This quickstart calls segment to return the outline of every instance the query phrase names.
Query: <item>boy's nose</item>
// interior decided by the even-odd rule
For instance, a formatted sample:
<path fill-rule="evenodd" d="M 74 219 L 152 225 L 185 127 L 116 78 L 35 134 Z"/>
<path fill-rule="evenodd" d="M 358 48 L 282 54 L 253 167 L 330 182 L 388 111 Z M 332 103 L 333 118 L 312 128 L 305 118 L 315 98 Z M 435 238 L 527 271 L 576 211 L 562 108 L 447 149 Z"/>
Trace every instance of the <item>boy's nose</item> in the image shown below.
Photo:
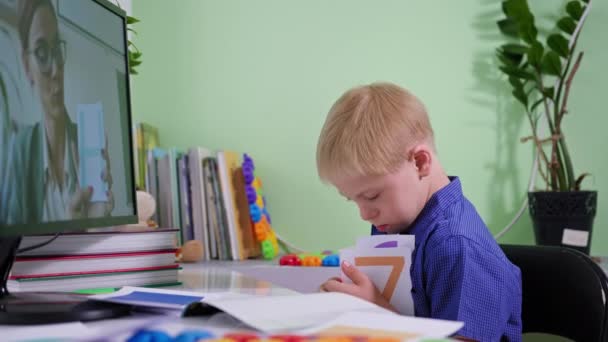
<path fill-rule="evenodd" d="M 372 208 L 368 208 L 360 207 L 360 215 L 361 219 L 365 221 L 369 221 L 374 218 L 378 215 L 378 210 Z"/>

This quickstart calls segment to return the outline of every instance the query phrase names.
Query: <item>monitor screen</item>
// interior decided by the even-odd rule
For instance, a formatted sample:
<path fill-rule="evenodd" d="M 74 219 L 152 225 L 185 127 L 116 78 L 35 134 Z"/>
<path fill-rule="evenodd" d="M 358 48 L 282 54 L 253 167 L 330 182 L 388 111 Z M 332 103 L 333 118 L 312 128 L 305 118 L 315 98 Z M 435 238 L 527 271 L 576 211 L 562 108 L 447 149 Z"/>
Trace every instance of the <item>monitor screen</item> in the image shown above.
<path fill-rule="evenodd" d="M 106 1 L 40 0 L 0 0 L 0 236 L 39 234 L 122 224 L 136 222 L 135 195 L 132 151 L 130 105 L 125 13 Z"/>

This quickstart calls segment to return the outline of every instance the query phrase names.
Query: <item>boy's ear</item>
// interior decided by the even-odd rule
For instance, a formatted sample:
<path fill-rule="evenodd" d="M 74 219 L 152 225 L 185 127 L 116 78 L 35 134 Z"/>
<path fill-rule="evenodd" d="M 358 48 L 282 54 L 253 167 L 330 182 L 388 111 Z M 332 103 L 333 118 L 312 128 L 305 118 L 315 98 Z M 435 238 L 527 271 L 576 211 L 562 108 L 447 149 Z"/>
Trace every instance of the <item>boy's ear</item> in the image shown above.
<path fill-rule="evenodd" d="M 431 171 L 431 166 L 433 161 L 432 158 L 432 153 L 428 146 L 422 144 L 417 146 L 413 148 L 412 154 L 413 160 L 420 179 L 429 175 Z"/>

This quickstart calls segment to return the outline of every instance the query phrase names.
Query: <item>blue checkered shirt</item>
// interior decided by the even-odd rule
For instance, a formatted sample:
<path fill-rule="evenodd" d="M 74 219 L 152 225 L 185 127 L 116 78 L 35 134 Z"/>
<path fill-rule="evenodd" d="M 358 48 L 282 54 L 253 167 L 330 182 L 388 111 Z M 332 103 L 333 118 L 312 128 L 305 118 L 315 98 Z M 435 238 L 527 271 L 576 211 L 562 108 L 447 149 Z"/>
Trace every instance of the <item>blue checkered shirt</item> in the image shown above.
<path fill-rule="evenodd" d="M 412 281 L 412 294 L 416 316 L 460 321 L 464 322 L 464 326 L 457 335 L 481 341 L 521 341 L 522 337 L 521 307 L 522 295 L 520 270 L 508 260 L 471 203 L 464 197 L 458 177 L 450 177 L 450 183 L 435 193 L 429 200 L 407 233 L 415 235 L 415 244 L 410 272 Z M 383 234 L 372 226 L 372 235 Z"/>

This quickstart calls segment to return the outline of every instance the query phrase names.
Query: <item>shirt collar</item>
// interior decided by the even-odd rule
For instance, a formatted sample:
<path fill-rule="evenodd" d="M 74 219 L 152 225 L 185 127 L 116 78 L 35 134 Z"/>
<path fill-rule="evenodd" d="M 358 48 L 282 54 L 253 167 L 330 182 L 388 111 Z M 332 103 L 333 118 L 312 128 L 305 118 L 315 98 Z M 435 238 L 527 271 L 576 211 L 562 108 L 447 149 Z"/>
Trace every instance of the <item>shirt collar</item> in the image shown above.
<path fill-rule="evenodd" d="M 459 178 L 454 176 L 449 176 L 450 183 L 445 186 L 434 193 L 425 205 L 423 209 L 411 226 L 407 233 L 416 236 L 415 240 L 417 245 L 423 240 L 423 236 L 428 234 L 436 227 L 432 223 L 440 213 L 454 203 L 461 200 L 463 196 L 461 184 Z"/>

